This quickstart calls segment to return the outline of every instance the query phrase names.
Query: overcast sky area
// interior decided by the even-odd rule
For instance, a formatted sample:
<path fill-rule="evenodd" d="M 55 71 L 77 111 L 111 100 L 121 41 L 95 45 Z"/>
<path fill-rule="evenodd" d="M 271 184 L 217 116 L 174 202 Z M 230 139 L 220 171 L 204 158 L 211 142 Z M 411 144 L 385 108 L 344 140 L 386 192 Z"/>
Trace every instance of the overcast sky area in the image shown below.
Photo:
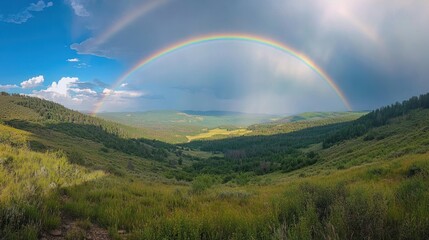
<path fill-rule="evenodd" d="M 312 69 L 295 57 L 266 45 L 249 42 L 224 40 L 195 44 L 166 55 L 137 70 L 119 84 L 114 84 L 138 62 L 167 47 L 185 40 L 206 35 L 227 34 L 243 34 L 276 41 L 308 57 L 333 80 L 349 102 L 353 110 L 369 110 L 417 95 L 429 92 L 429 1 L 417 0 L 220 0 L 213 1 L 197 0 L 131 0 L 123 1 L 101 0 L 20 0 L 21 1 L 0 1 L 0 91 L 26 94 L 54 101 L 73 109 L 84 111 L 143 111 L 159 109 L 194 110 L 217 110 L 259 113 L 293 113 L 313 111 L 343 111 L 348 109 L 334 89 Z"/>

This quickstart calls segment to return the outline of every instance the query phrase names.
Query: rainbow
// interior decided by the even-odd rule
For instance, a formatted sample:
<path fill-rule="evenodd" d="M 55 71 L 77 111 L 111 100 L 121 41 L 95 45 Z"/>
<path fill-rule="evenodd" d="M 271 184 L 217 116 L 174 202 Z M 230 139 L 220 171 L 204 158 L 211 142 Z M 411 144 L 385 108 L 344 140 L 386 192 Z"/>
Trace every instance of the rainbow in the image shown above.
<path fill-rule="evenodd" d="M 103 44 L 113 37 L 117 35 L 121 31 L 134 22 L 139 18 L 143 17 L 145 15 L 167 3 L 170 0 L 157 0 L 148 2 L 144 1 L 141 5 L 137 6 L 130 12 L 129 12 L 121 18 L 115 21 L 115 23 L 108 28 L 99 36 L 93 40 L 95 45 L 99 45 Z"/>
<path fill-rule="evenodd" d="M 344 105 L 348 110 L 352 110 L 351 106 L 344 94 L 331 78 L 326 73 L 323 69 L 314 63 L 310 58 L 303 54 L 282 43 L 266 38 L 260 36 L 241 34 L 218 34 L 214 35 L 208 35 L 196 37 L 173 44 L 156 52 L 140 61 L 133 67 L 123 74 L 113 85 L 112 89 L 116 89 L 131 75 L 136 71 L 153 62 L 167 55 L 187 47 L 204 43 L 220 41 L 238 41 L 254 43 L 264 45 L 275 49 L 290 55 L 301 61 L 301 62 L 305 64 L 317 74 L 320 78 L 328 83 L 336 93 L 342 101 Z M 96 105 L 93 114 L 97 113 L 101 108 L 104 101 L 109 95 L 105 95 Z"/>

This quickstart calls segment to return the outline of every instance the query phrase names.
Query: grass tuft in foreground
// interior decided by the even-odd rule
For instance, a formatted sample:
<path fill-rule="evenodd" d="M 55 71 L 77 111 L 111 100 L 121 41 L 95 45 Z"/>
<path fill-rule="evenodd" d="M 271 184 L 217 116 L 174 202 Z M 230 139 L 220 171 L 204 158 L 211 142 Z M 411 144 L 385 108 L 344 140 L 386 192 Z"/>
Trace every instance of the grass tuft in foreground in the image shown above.
<path fill-rule="evenodd" d="M 41 230 L 48 230 L 57 227 L 60 223 L 60 216 L 61 204 L 60 197 L 60 189 L 64 187 L 77 185 L 103 176 L 103 173 L 99 171 L 91 172 L 81 167 L 69 163 L 66 157 L 61 152 L 43 153 L 31 152 L 25 145 L 25 135 L 22 131 L 18 131 L 11 128 L 0 125 L 1 130 L 0 135 L 1 142 L 0 143 L 0 235 L 2 239 L 37 239 L 38 235 Z"/>

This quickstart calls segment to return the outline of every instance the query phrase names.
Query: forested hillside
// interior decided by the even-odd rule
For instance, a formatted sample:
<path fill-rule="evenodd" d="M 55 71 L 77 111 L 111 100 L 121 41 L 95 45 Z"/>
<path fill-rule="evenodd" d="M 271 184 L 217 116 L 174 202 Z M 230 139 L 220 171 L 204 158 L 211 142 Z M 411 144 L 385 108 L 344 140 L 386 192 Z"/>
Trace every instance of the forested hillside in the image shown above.
<path fill-rule="evenodd" d="M 340 113 L 336 112 L 316 112 L 314 113 L 305 113 L 291 116 L 274 121 L 262 124 L 251 125 L 246 129 L 252 131 L 249 135 L 270 135 L 293 132 L 308 128 L 321 126 L 325 126 L 340 123 L 353 121 L 366 114 L 366 112 L 344 112 Z"/>
<path fill-rule="evenodd" d="M 388 137 L 394 133 L 370 131 L 373 128 L 380 127 L 390 123 L 395 120 L 400 121 L 399 117 L 410 118 L 414 115 L 413 110 L 421 111 L 429 106 L 428 100 L 429 94 L 418 97 L 414 97 L 409 100 L 386 107 L 375 110 L 354 121 L 346 121 L 342 123 L 329 124 L 325 126 L 316 119 L 315 124 L 322 125 L 317 127 L 312 127 L 311 123 L 297 121 L 296 123 L 305 126 L 307 123 L 309 127 L 303 127 L 303 129 L 285 134 L 280 134 L 265 136 L 248 136 L 212 141 L 196 141 L 183 145 L 190 148 L 213 152 L 220 152 L 224 154 L 224 158 L 214 158 L 207 161 L 200 162 L 187 169 L 190 172 L 201 172 L 208 173 L 227 172 L 231 173 L 244 172 L 251 172 L 259 174 L 264 174 L 280 170 L 284 172 L 288 172 L 323 161 L 328 160 L 319 155 L 323 152 L 319 143 L 323 143 L 323 147 L 327 148 L 341 141 L 352 139 L 365 135 L 364 140 L 368 141 L 376 139 L 379 140 Z M 408 126 L 395 134 L 410 134 L 415 130 L 415 126 Z M 426 124 L 424 116 L 427 112 L 423 111 L 418 119 L 422 125 Z M 420 136 L 417 139 L 425 138 L 425 136 Z"/>
<path fill-rule="evenodd" d="M 123 137 L 136 137 L 133 133 L 135 129 L 125 127 L 113 122 L 106 121 L 101 119 L 92 117 L 73 110 L 68 109 L 61 105 L 50 101 L 28 96 L 15 94 L 10 95 L 4 92 L 0 94 L 1 119 L 4 121 L 13 120 L 19 120 L 36 122 L 41 123 L 69 123 L 83 125 L 90 125 L 98 127 L 108 133 Z"/>
<path fill-rule="evenodd" d="M 220 172 L 244 172 L 267 173 L 280 170 L 287 172 L 309 165 L 313 164 L 319 160 L 319 156 L 314 152 L 306 153 L 298 149 L 307 147 L 312 144 L 317 144 L 324 140 L 327 133 L 331 132 L 349 123 L 340 123 L 326 126 L 310 128 L 286 134 L 280 134 L 265 136 L 247 136 L 210 141 L 194 141 L 184 145 L 183 146 L 204 151 L 216 152 L 220 152 L 224 154 L 225 158 L 215 158 L 201 162 L 192 166 L 195 170 L 207 173 Z"/>
<path fill-rule="evenodd" d="M 397 102 L 394 104 L 375 110 L 355 121 L 350 125 L 333 134 L 323 142 L 323 146 L 326 148 L 344 140 L 351 139 L 356 137 L 361 136 L 369 131 L 370 129 L 388 124 L 390 120 L 396 117 L 404 116 L 411 111 L 417 109 L 425 109 L 429 108 L 429 93 L 427 94 L 421 95 L 418 97 L 413 97 L 408 100 L 406 100 L 401 103 Z M 372 136 L 367 136 L 370 138 Z"/>
<path fill-rule="evenodd" d="M 102 234 L 113 239 L 330 239 L 427 239 L 429 226 L 429 137 L 429 110 L 425 104 L 425 97 L 415 98 L 393 107 L 379 109 L 357 120 L 317 126 L 275 135 L 248 136 L 212 141 L 196 141 L 176 146 L 160 142 L 123 136 L 121 125 L 90 117 L 64 108 L 51 102 L 23 96 L 0 95 L 1 104 L 0 143 L 0 239 L 50 239 L 54 233 L 65 239 L 96 239 Z M 362 123 L 368 123 L 365 132 L 343 139 L 323 148 L 324 143 L 333 136 L 338 136 Z"/>
<path fill-rule="evenodd" d="M 135 138 L 137 130 L 131 127 L 122 125 L 86 115 L 76 111 L 70 110 L 56 103 L 37 98 L 19 95 L 10 95 L 3 93 L 0 97 L 0 106 L 1 118 L 4 123 L 13 127 L 29 131 L 46 140 L 49 140 L 49 134 L 53 132 L 61 133 L 70 137 L 83 139 L 103 144 L 105 147 L 140 157 L 162 160 L 168 156 L 167 150 L 175 150 L 174 146 L 161 142 L 139 138 Z M 45 146 L 39 141 L 33 141 L 30 145 L 36 150 L 46 150 L 50 146 Z"/>

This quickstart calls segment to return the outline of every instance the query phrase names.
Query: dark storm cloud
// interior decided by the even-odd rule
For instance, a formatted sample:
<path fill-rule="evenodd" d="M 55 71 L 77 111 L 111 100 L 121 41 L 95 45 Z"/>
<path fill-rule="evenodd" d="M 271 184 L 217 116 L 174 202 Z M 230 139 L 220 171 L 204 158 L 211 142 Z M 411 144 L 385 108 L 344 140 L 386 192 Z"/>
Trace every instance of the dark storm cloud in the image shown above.
<path fill-rule="evenodd" d="M 82 54 L 92 54 L 122 60 L 131 64 L 144 57 L 175 42 L 194 36 L 215 33 L 231 33 L 238 32 L 264 36 L 287 44 L 310 57 L 330 75 L 350 99 L 353 106 L 357 109 L 369 109 L 424 92 L 429 90 L 428 78 L 429 70 L 429 48 L 425 47 L 429 39 L 429 34 L 425 25 L 429 22 L 429 2 L 416 0 L 356 0 L 340 1 L 324 0 L 282 1 L 272 0 L 264 1 L 248 0 L 226 1 L 169 1 L 146 12 L 107 38 L 106 32 L 111 31 L 113 26 L 136 8 L 142 1 L 99 1 L 90 1 L 85 7 L 92 14 L 84 19 L 92 31 L 93 36 L 86 40 L 72 45 L 73 49 Z M 214 81 L 213 85 L 205 86 L 182 84 L 174 87 L 189 91 L 205 91 L 220 99 L 232 99 L 239 98 L 241 93 L 234 85 L 229 73 L 228 83 L 212 76 L 200 77 L 207 81 Z M 245 63 L 233 66 L 236 72 L 248 71 L 249 65 Z M 104 41 L 96 41 L 102 36 Z M 219 53 L 228 57 L 228 53 Z M 258 72 L 267 71 L 267 67 Z M 182 64 L 180 60 L 174 64 Z M 259 67 L 253 64 L 252 68 Z"/>

